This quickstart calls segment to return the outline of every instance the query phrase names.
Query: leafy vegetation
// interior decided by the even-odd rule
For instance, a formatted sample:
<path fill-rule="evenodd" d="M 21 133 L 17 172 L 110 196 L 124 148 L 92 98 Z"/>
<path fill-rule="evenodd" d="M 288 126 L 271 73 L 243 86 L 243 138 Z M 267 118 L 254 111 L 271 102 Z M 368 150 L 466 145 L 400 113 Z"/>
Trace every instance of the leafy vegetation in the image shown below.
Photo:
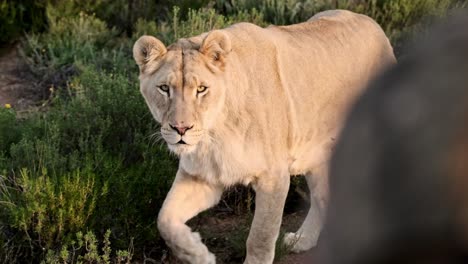
<path fill-rule="evenodd" d="M 217 28 L 222 28 L 239 21 L 249 21 L 259 25 L 295 23 L 306 19 L 319 11 L 337 7 L 368 14 L 380 23 L 395 45 L 399 46 L 407 35 L 424 29 L 425 23 L 420 23 L 423 16 L 444 16 L 449 9 L 466 5 L 466 1 L 444 0 L 356 0 L 352 1 L 336 0 L 298 0 L 180 1 L 180 7 L 171 7 L 176 1 L 159 1 L 158 5 L 148 0 L 48 1 L 15 1 L 0 0 L 0 21 L 6 21 L 1 35 L 9 38 L 0 41 L 10 41 L 15 32 L 28 32 L 21 39 L 21 48 L 28 65 L 48 93 L 35 111 L 18 112 L 10 108 L 0 108 L 0 261 L 7 263 L 125 263 L 147 257 L 160 258 L 164 242 L 159 238 L 155 222 L 157 213 L 175 175 L 177 161 L 156 138 L 157 125 L 153 120 L 138 90 L 137 69 L 131 57 L 131 48 L 135 40 L 143 34 L 155 35 L 168 44 L 179 38 L 194 35 Z M 237 190 L 227 194 L 226 200 L 237 213 L 248 212 L 252 206 L 251 191 Z M 233 238 L 232 249 L 242 256 L 244 249 L 243 239 Z M 283 247 L 278 247 L 280 256 L 286 251 Z M 64 78 L 51 78 L 61 72 Z"/>
<path fill-rule="evenodd" d="M 44 30 L 46 18 L 45 13 L 45 5 L 44 1 L 22 0 L 0 0 L 0 44 L 11 42 L 16 38 L 18 38 L 23 31 L 33 31 L 38 32 Z"/>

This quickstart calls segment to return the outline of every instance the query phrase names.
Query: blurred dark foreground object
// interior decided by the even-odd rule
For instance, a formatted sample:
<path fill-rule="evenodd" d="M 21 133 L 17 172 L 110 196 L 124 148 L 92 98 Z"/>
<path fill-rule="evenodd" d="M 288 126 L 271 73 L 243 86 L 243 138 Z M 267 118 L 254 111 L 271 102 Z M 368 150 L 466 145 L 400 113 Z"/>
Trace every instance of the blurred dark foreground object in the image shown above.
<path fill-rule="evenodd" d="M 330 201 L 328 215 L 319 245 L 317 259 L 312 263 L 327 264 L 409 263 L 468 263 L 468 63 L 468 17 L 466 10 L 436 28 L 431 35 L 408 52 L 408 56 L 395 67 L 387 72 L 371 86 L 359 100 L 350 114 L 339 141 L 331 164 L 330 185 Z"/>

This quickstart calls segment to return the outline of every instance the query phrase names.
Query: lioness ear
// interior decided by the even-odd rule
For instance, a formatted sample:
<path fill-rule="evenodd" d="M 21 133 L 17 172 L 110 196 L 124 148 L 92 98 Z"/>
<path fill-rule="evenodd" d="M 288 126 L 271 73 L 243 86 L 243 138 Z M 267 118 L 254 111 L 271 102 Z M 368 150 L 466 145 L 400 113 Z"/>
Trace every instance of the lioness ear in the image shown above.
<path fill-rule="evenodd" d="M 215 30 L 210 32 L 203 41 L 199 51 L 210 58 L 212 63 L 216 66 L 222 70 L 224 69 L 226 58 L 231 50 L 231 40 L 227 34 L 220 30 Z"/>
<path fill-rule="evenodd" d="M 139 67 L 141 72 L 143 72 L 148 63 L 160 59 L 167 51 L 165 45 L 161 41 L 156 38 L 152 36 L 146 36 L 146 35 L 139 38 L 135 43 L 133 47 L 133 55 L 135 60 Z"/>

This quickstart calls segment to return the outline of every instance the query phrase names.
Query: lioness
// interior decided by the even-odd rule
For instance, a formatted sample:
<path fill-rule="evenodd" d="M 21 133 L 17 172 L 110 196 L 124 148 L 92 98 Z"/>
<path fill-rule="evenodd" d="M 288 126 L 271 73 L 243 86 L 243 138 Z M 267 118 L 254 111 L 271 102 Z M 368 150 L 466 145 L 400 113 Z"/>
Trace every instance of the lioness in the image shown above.
<path fill-rule="evenodd" d="M 343 117 L 347 109 L 369 80 L 384 67 L 395 62 L 391 45 L 381 28 L 369 17 L 346 11 L 337 10 L 320 13 L 304 23 L 288 26 L 272 26 L 263 28 L 247 23 L 239 23 L 222 30 L 216 30 L 186 39 L 181 39 L 166 48 L 162 42 L 151 36 L 142 36 L 133 47 L 134 58 L 140 69 L 140 83 L 141 91 L 154 117 L 161 125 L 161 133 L 169 148 L 180 157 L 179 169 L 174 182 L 159 213 L 158 226 L 161 235 L 178 258 L 190 263 L 215 263 L 215 257 L 201 241 L 200 234 L 191 231 L 185 222 L 218 202 L 224 189 L 237 183 L 250 184 L 256 192 L 256 210 L 247 242 L 246 263 L 273 263 L 275 243 L 279 233 L 283 209 L 289 186 L 290 175 L 305 174 L 312 193 L 310 210 L 303 224 L 297 232 L 286 234 L 285 243 L 294 243 L 293 251 L 305 251 L 316 244 L 321 227 L 328 194 L 327 165 L 334 140 L 340 129 Z"/>

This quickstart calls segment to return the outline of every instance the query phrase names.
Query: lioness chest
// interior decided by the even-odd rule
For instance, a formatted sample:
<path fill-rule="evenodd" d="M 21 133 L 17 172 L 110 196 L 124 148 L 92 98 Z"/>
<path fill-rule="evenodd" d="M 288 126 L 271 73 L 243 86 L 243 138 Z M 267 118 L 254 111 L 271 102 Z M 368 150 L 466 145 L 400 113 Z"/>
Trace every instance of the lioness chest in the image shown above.
<path fill-rule="evenodd" d="M 218 142 L 202 143 L 199 148 L 193 152 L 181 156 L 179 167 L 189 174 L 214 184 L 225 186 L 231 186 L 239 183 L 247 185 L 258 177 L 268 169 L 269 158 L 268 155 L 263 154 L 264 150 L 259 146 L 252 144 L 235 143 L 236 141 L 230 142 Z"/>
<path fill-rule="evenodd" d="M 277 153 L 271 153 L 268 147 L 259 144 L 234 141 L 224 144 L 210 142 L 201 144 L 199 148 L 195 151 L 181 156 L 180 161 L 180 168 L 191 175 L 213 184 L 218 184 L 224 186 L 231 186 L 237 184 L 241 184 L 248 185 L 257 178 L 266 173 L 271 173 L 272 169 L 284 167 L 290 175 L 294 175 L 303 174 L 311 171 L 316 166 L 326 161 L 332 144 L 330 140 L 327 140 L 318 145 L 313 142 L 302 142 L 303 145 L 299 148 L 285 149 Z"/>

